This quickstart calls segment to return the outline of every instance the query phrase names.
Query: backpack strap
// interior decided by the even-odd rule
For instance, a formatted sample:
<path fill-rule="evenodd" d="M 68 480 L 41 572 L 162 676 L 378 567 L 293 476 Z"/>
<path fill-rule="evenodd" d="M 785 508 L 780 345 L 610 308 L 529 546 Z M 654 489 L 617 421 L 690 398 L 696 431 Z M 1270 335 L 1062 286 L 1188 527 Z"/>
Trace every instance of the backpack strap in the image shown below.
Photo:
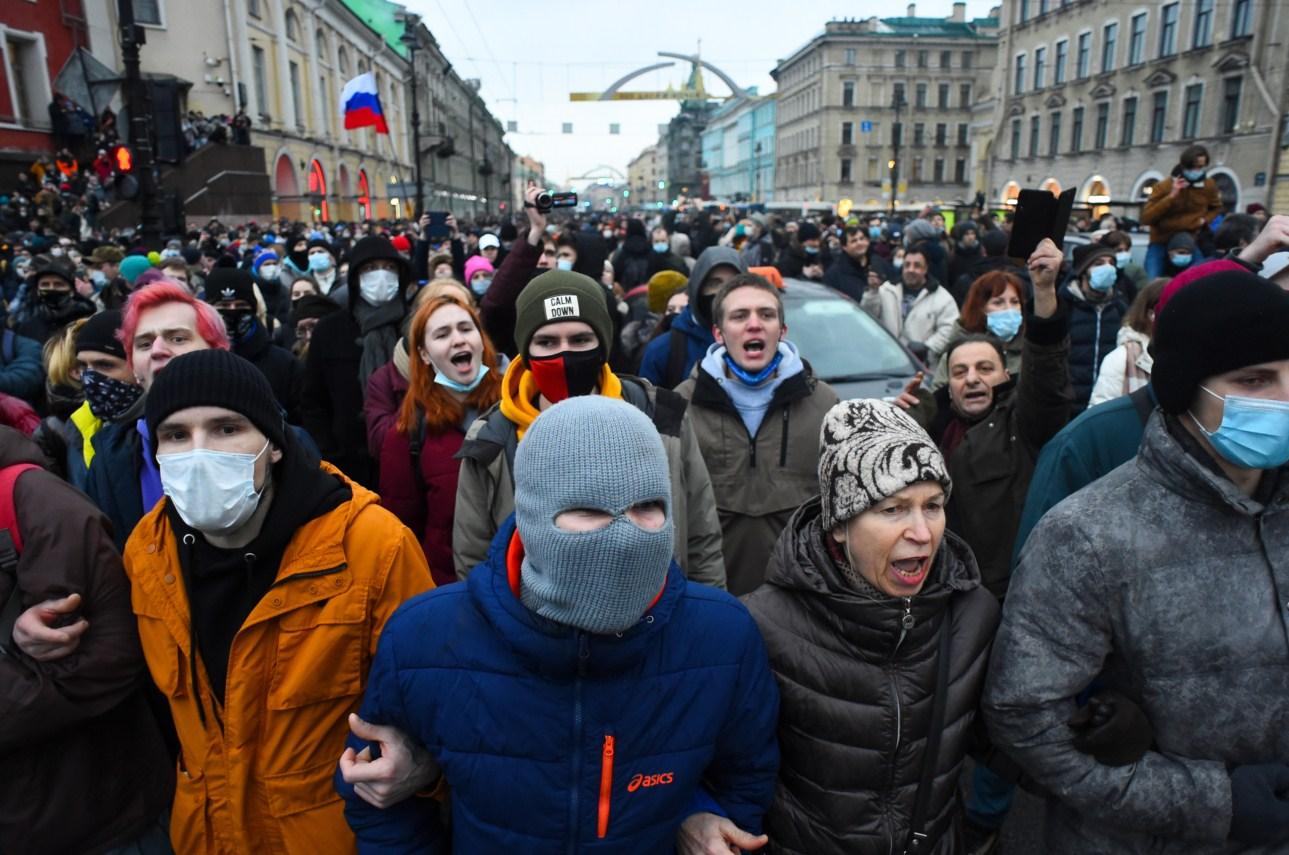
<path fill-rule="evenodd" d="M 1151 386 L 1148 384 L 1129 394 L 1129 397 L 1137 413 L 1143 426 L 1147 423 L 1155 407 L 1155 402 L 1151 390 Z"/>
<path fill-rule="evenodd" d="M 673 389 L 686 379 L 684 375 L 685 364 L 687 360 L 688 343 L 684 334 L 674 329 L 669 332 L 669 355 L 664 384 L 666 388 Z"/>
<path fill-rule="evenodd" d="M 13 465 L 0 469 L 0 572 L 10 578 L 11 584 L 8 595 L 0 611 L 0 652 L 9 654 L 14 624 L 23 611 L 22 594 L 16 575 L 18 562 L 23 546 L 18 524 L 14 494 L 16 483 L 19 477 L 27 471 L 43 468 L 34 464 L 25 463 Z"/>

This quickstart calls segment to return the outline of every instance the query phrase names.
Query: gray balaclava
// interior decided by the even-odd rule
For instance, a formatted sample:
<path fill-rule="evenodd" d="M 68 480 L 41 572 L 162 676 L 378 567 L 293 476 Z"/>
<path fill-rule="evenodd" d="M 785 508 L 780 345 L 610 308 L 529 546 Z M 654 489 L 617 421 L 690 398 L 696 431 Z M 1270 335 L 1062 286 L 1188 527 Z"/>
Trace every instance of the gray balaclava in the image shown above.
<path fill-rule="evenodd" d="M 640 410 L 619 400 L 593 395 L 570 398 L 554 405 L 535 420 L 516 450 L 514 471 L 516 523 L 526 553 L 521 570 L 521 600 L 527 608 L 553 621 L 597 634 L 622 633 L 638 622 L 661 590 L 672 559 L 674 537 L 668 460 L 656 427 Z M 596 531 L 573 533 L 558 529 L 554 521 L 561 512 L 582 507 L 612 513 L 612 523 Z M 667 522 L 657 531 L 642 530 L 624 515 L 630 506 L 653 501 L 663 504 Z"/>

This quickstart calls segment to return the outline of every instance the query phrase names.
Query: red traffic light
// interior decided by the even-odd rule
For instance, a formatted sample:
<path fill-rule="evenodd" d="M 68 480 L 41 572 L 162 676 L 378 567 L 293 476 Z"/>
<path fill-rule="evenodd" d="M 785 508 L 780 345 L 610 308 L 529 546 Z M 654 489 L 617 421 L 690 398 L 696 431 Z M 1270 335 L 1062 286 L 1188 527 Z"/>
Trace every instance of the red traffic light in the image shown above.
<path fill-rule="evenodd" d="M 121 144 L 115 149 L 114 154 L 117 170 L 121 172 L 131 172 L 133 165 L 133 155 L 129 148 Z"/>

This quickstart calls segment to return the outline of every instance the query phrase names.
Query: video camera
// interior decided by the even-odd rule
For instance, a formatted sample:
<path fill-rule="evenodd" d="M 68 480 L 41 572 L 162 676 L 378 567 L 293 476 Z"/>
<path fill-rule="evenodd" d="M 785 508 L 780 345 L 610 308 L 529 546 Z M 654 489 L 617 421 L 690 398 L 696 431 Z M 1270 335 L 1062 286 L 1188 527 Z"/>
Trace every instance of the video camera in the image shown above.
<path fill-rule="evenodd" d="M 547 190 L 542 190 L 536 195 L 533 206 L 539 213 L 546 213 L 555 208 L 572 208 L 578 206 L 578 197 L 576 192 L 561 192 L 553 193 Z"/>

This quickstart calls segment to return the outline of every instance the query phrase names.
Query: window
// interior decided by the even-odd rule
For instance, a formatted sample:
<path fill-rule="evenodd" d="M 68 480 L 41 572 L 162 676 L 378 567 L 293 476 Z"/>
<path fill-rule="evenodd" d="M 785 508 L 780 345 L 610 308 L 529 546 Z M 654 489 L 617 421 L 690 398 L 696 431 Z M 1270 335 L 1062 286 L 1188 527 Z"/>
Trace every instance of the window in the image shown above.
<path fill-rule="evenodd" d="M 1111 72 L 1115 66 L 1115 57 L 1117 46 L 1117 21 L 1104 25 L 1101 61 L 1101 73 Z"/>
<path fill-rule="evenodd" d="M 35 38 L 26 38 L 16 33 L 10 33 L 0 44 L 0 70 L 9 70 L 16 99 L 13 104 L 13 117 L 26 127 L 49 128 L 48 111 L 43 107 L 48 97 L 42 84 L 48 79 L 44 58 L 41 54 L 39 43 Z"/>
<path fill-rule="evenodd" d="M 1196 5 L 1193 32 L 1192 48 L 1199 48 L 1209 46 L 1212 40 L 1214 9 L 1214 0 L 1196 0 Z"/>
<path fill-rule="evenodd" d="M 1061 112 L 1055 111 L 1050 114 L 1050 128 L 1048 152 L 1048 156 L 1056 156 L 1059 152 L 1059 145 L 1061 130 Z"/>
<path fill-rule="evenodd" d="M 1030 7 L 1029 0 L 1019 0 L 1018 8 L 1019 18 L 1019 22 L 1023 24 L 1030 18 Z"/>
<path fill-rule="evenodd" d="M 965 109 L 969 108 L 971 104 L 971 83 L 960 84 L 960 108 Z"/>
<path fill-rule="evenodd" d="M 1231 6 L 1232 10 L 1231 21 L 1231 37 L 1236 38 L 1249 35 L 1251 31 L 1252 0 L 1234 0 Z"/>
<path fill-rule="evenodd" d="M 269 115 L 266 81 L 266 58 L 265 51 L 257 46 L 252 46 L 252 58 L 253 80 L 258 110 L 261 115 Z"/>
<path fill-rule="evenodd" d="M 260 0 L 247 0 L 247 11 L 248 15 L 257 19 L 261 18 L 262 14 Z"/>
<path fill-rule="evenodd" d="M 853 122 L 846 121 L 841 124 L 841 145 L 853 145 Z"/>
<path fill-rule="evenodd" d="M 1159 57 L 1172 56 L 1176 51 L 1177 34 L 1179 11 L 1179 2 L 1173 2 L 1162 7 L 1159 46 Z"/>
<path fill-rule="evenodd" d="M 338 48 L 337 61 L 338 67 L 341 74 L 346 75 L 349 73 L 349 66 L 348 53 L 344 47 Z"/>
<path fill-rule="evenodd" d="M 285 29 L 287 39 L 292 42 L 299 42 L 299 25 L 297 16 L 293 10 L 288 10 L 285 14 Z"/>
<path fill-rule="evenodd" d="M 944 183 L 945 161 L 943 157 L 936 157 L 933 162 L 933 183 Z"/>
<path fill-rule="evenodd" d="M 844 51 L 844 64 L 847 66 L 855 66 L 857 53 L 855 48 L 846 48 Z"/>
<path fill-rule="evenodd" d="M 1242 82 L 1242 78 L 1238 77 L 1224 78 L 1223 85 L 1223 103 L 1221 117 L 1221 133 L 1229 134 L 1234 132 L 1238 124 L 1238 120 Z"/>
<path fill-rule="evenodd" d="M 1153 144 L 1161 144 L 1164 138 L 1168 96 L 1167 90 L 1154 93 L 1153 97 L 1150 141 Z"/>
<path fill-rule="evenodd" d="M 1047 51 L 1046 47 L 1039 47 L 1035 49 L 1034 58 L 1034 89 L 1042 89 L 1045 85 L 1045 76 Z"/>
<path fill-rule="evenodd" d="M 843 81 L 842 106 L 847 107 L 854 106 L 855 83 L 852 81 Z"/>
<path fill-rule="evenodd" d="M 840 183 L 847 184 L 852 183 L 852 160 L 849 158 L 842 158 L 840 162 L 840 175 L 839 179 Z"/>
<path fill-rule="evenodd" d="M 1071 143 L 1070 149 L 1072 153 L 1079 153 L 1082 149 L 1082 137 L 1084 118 L 1084 107 L 1080 106 L 1074 108 L 1072 112 Z"/>
<path fill-rule="evenodd" d="M 1097 105 L 1096 121 L 1094 139 L 1094 149 L 1099 152 L 1106 148 L 1108 140 L 1108 126 L 1110 106 L 1109 102 L 1102 102 Z"/>
<path fill-rule="evenodd" d="M 925 109 L 927 105 L 927 90 L 928 88 L 926 83 L 917 83 L 915 87 L 915 108 L 920 109 Z"/>
<path fill-rule="evenodd" d="M 133 7 L 135 23 L 141 25 L 162 26 L 161 8 L 161 0 L 134 0 Z"/>
<path fill-rule="evenodd" d="M 866 181 L 872 183 L 876 183 L 880 181 L 878 169 L 878 159 L 875 157 L 868 157 L 866 164 Z"/>
<path fill-rule="evenodd" d="M 928 68 L 928 51 L 924 50 L 919 50 L 917 53 L 917 64 L 918 68 Z"/>
<path fill-rule="evenodd" d="M 894 93 L 893 104 L 906 105 L 907 103 L 905 92 L 905 85 L 902 83 L 896 83 L 894 86 Z"/>
<path fill-rule="evenodd" d="M 947 141 L 947 123 L 937 123 L 935 133 L 935 144 L 938 146 L 945 146 Z"/>
<path fill-rule="evenodd" d="M 949 84 L 945 83 L 938 84 L 938 93 L 937 104 L 940 109 L 947 109 L 949 106 Z"/>
<path fill-rule="evenodd" d="M 1040 134 L 1040 117 L 1036 115 L 1031 117 L 1030 122 L 1029 157 L 1037 157 L 1039 152 Z"/>
<path fill-rule="evenodd" d="M 1015 63 L 1013 93 L 1018 95 L 1024 93 L 1024 86 L 1026 70 L 1026 55 L 1022 53 L 1017 55 Z"/>
<path fill-rule="evenodd" d="M 319 77 L 319 91 L 323 105 L 330 105 L 331 103 L 328 93 L 328 80 L 325 74 Z M 328 133 L 332 132 L 332 124 L 333 110 L 329 109 L 323 109 L 322 114 L 322 119 L 324 128 Z"/>
<path fill-rule="evenodd" d="M 957 126 L 957 146 L 968 146 L 968 139 L 969 127 L 967 123 L 959 123 Z"/>
<path fill-rule="evenodd" d="M 1128 147 L 1134 144 L 1138 98 L 1133 96 L 1124 99 L 1123 106 L 1121 137 L 1120 146 Z"/>
<path fill-rule="evenodd" d="M 897 50 L 895 53 L 895 68 L 906 68 L 906 50 Z"/>
<path fill-rule="evenodd" d="M 959 184 L 966 184 L 966 158 L 955 158 L 954 179 L 954 183 Z"/>
<path fill-rule="evenodd" d="M 919 122 L 914 125 L 913 145 L 918 147 L 925 145 L 925 125 Z"/>
<path fill-rule="evenodd" d="M 951 51 L 944 50 L 940 54 L 940 67 L 946 69 L 951 67 Z"/>
<path fill-rule="evenodd" d="M 973 55 L 969 52 L 965 52 L 962 54 L 961 67 L 964 69 L 971 69 L 973 66 Z"/>
<path fill-rule="evenodd" d="M 1148 13 L 1142 12 L 1132 16 L 1130 23 L 1130 33 L 1128 65 L 1138 65 L 1144 61 L 1144 46 Z"/>
<path fill-rule="evenodd" d="M 1050 4 L 1050 0 L 1039 0 L 1039 16 L 1046 14 L 1049 10 Z"/>
<path fill-rule="evenodd" d="M 1078 36 L 1077 43 L 1076 70 L 1076 79 L 1083 79 L 1087 77 L 1089 73 L 1090 51 L 1090 45 L 1091 33 L 1083 33 Z"/>
<path fill-rule="evenodd" d="M 1021 123 L 1020 119 L 1013 119 L 1011 125 L 1011 134 L 1010 147 L 1011 159 L 1015 160 L 1019 154 L 1021 134 Z"/>
<path fill-rule="evenodd" d="M 915 157 L 913 160 L 913 166 L 911 180 L 914 182 L 921 182 L 923 179 L 923 174 L 924 158 L 920 157 Z"/>
<path fill-rule="evenodd" d="M 1068 50 L 1068 40 L 1061 40 L 1056 43 L 1053 80 L 1054 85 L 1061 85 L 1065 83 L 1066 77 L 1066 69 Z"/>
<path fill-rule="evenodd" d="M 1189 140 L 1198 136 L 1203 84 L 1197 83 L 1186 86 L 1184 93 L 1184 107 L 1182 129 L 1182 138 Z"/>
<path fill-rule="evenodd" d="M 303 128 L 304 124 L 304 117 L 301 93 L 299 67 L 296 62 L 292 61 L 288 63 L 289 69 L 289 79 L 292 101 L 296 119 L 297 126 Z"/>

